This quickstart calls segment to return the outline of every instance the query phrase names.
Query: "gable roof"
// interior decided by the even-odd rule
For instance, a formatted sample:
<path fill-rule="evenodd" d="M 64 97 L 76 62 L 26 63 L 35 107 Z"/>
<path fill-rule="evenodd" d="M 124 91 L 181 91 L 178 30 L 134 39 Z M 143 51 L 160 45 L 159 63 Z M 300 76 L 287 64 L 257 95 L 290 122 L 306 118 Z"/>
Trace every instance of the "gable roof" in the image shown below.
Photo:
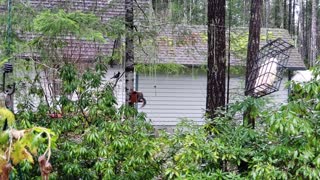
<path fill-rule="evenodd" d="M 178 25 L 174 26 L 168 26 L 162 29 L 158 34 L 156 38 L 156 45 L 155 52 L 153 55 L 157 57 L 151 62 L 162 63 L 175 63 L 192 66 L 202 65 L 206 64 L 207 60 L 207 26 L 195 26 Z M 297 48 L 290 49 L 290 58 L 286 67 L 293 70 L 306 69 Z M 294 42 L 291 38 L 287 30 L 281 29 L 270 28 L 268 31 L 268 36 L 270 40 L 272 39 L 281 38 L 289 43 L 294 44 Z M 231 61 L 230 62 L 232 66 L 245 66 L 245 60 L 238 55 L 236 51 L 237 47 L 232 47 L 235 44 L 231 43 Z M 150 49 L 150 46 L 144 47 L 139 47 L 138 45 L 136 55 L 136 60 L 141 63 L 150 63 L 150 55 L 147 56 L 144 49 Z M 233 34 L 237 37 L 247 39 L 248 35 L 248 28 L 233 28 L 230 33 Z M 261 28 L 261 37 L 265 36 L 267 29 Z M 267 44 L 266 40 L 261 40 L 260 45 L 261 47 Z M 226 38 L 227 42 L 228 42 L 228 37 Z M 236 38 L 234 41 L 238 41 Z M 245 48 L 244 50 L 245 54 L 246 52 Z M 226 32 L 226 37 L 228 34 Z M 243 46 L 246 47 L 246 44 Z M 262 38 L 265 39 L 266 37 Z"/>

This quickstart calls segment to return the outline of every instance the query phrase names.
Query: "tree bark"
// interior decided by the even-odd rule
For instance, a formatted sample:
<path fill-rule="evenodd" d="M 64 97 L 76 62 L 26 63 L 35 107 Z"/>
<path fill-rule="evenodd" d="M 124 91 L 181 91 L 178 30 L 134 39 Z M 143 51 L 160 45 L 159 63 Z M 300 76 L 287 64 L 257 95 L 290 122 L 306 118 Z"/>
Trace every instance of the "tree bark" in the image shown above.
<path fill-rule="evenodd" d="M 270 0 L 264 0 L 264 9 L 263 20 L 264 26 L 265 28 L 269 28 L 270 24 L 270 10 L 271 6 L 270 4 Z"/>
<path fill-rule="evenodd" d="M 289 0 L 289 4 L 288 9 L 289 13 L 288 11 L 288 30 L 290 34 L 292 34 L 292 30 L 291 32 L 292 28 L 292 0 Z"/>
<path fill-rule="evenodd" d="M 309 11 L 309 7 L 310 1 L 306 1 L 305 3 L 304 14 L 305 14 L 304 19 L 305 24 L 304 28 L 305 26 L 305 31 L 303 32 L 304 34 L 304 45 L 305 57 L 304 55 L 305 60 L 309 60 L 310 57 L 310 42 L 309 40 L 311 39 L 310 34 L 310 30 L 309 26 L 311 26 L 310 23 L 310 19 L 311 19 L 309 15 L 310 14 Z M 309 61 L 307 62 L 309 65 Z"/>
<path fill-rule="evenodd" d="M 311 52 L 310 61 L 310 65 L 311 67 L 315 65 L 317 53 L 317 35 L 317 7 L 316 0 L 312 0 L 312 8 L 311 25 L 311 49 L 310 47 Z"/>
<path fill-rule="evenodd" d="M 125 0 L 125 10 L 126 8 L 125 20 L 126 24 L 125 25 L 126 30 L 125 47 L 125 84 L 126 100 L 125 98 L 126 104 L 127 104 L 133 107 L 134 103 L 130 103 L 130 95 L 131 93 L 134 89 L 134 48 L 133 39 L 134 25 L 133 18 L 134 20 L 133 7 L 133 0 Z"/>
<path fill-rule="evenodd" d="M 298 22 L 298 43 L 299 51 L 303 59 L 305 55 L 304 46 L 304 4 L 303 0 L 299 0 L 299 6 L 300 8 Z"/>
<path fill-rule="evenodd" d="M 292 17 L 292 27 L 291 25 L 292 29 L 291 27 L 292 31 L 291 29 L 292 35 L 294 35 L 294 39 L 295 37 L 296 39 L 295 34 L 296 36 L 295 32 L 296 34 L 295 30 L 296 26 L 295 25 L 295 14 L 296 4 L 296 0 L 293 1 Z"/>
<path fill-rule="evenodd" d="M 280 9 L 281 5 L 281 1 L 279 0 L 275 0 L 274 3 L 274 10 L 273 14 L 274 18 L 274 25 L 276 28 L 280 28 L 281 26 L 281 19 L 282 19 L 280 14 L 281 10 Z"/>
<path fill-rule="evenodd" d="M 261 12 L 263 1 L 261 0 L 252 0 L 251 3 L 251 13 L 249 31 L 249 36 L 247 54 L 246 75 L 246 82 L 245 84 L 246 96 L 252 96 L 252 92 L 247 92 L 253 88 L 254 87 L 250 87 L 251 84 L 251 86 L 255 84 L 256 83 L 249 83 L 248 81 L 251 70 L 256 66 L 256 62 L 258 57 L 260 40 L 261 19 Z M 244 113 L 244 120 L 247 120 L 248 125 L 250 125 L 253 129 L 255 125 L 255 119 L 249 116 L 250 112 L 250 110 L 248 110 L 248 111 Z M 257 78 L 252 78 L 255 79 Z"/>
<path fill-rule="evenodd" d="M 287 17 L 287 13 L 288 15 L 287 10 L 287 0 L 284 0 L 283 3 L 283 25 L 284 29 L 288 29 L 288 22 L 287 19 L 288 21 Z"/>
<path fill-rule="evenodd" d="M 226 2 L 225 0 L 209 0 L 208 3 L 208 57 L 207 87 L 206 110 L 208 116 L 212 119 L 217 116 L 216 111 L 219 107 L 225 106 L 225 97 L 226 63 L 226 53 L 225 24 Z"/>

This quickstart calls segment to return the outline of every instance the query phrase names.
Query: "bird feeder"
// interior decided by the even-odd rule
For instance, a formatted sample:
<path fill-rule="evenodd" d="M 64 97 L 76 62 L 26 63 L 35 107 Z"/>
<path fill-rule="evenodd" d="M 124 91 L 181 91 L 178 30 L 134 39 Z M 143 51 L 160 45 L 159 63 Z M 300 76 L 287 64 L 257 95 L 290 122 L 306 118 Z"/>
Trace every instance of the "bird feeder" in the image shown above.
<path fill-rule="evenodd" d="M 12 89 L 14 85 L 14 83 L 12 84 L 9 83 L 11 82 L 7 80 L 12 79 L 13 71 L 13 66 L 12 64 L 7 62 L 3 66 L 3 77 L 2 88 L 4 93 L 9 94 L 13 94 Z"/>
<path fill-rule="evenodd" d="M 3 93 L 7 95 L 5 102 L 6 107 L 12 110 L 13 108 L 13 102 L 12 95 L 15 91 L 15 83 L 13 83 L 13 66 L 12 64 L 7 62 L 7 63 L 4 64 L 2 70 L 3 74 L 2 78 L 2 87 Z"/>
<path fill-rule="evenodd" d="M 254 66 L 250 72 L 249 71 L 249 76 L 247 80 L 247 89 L 246 93 L 258 98 L 275 92 L 279 90 L 280 86 L 283 76 L 285 70 L 289 59 L 290 49 L 294 47 L 294 46 L 280 38 L 271 41 L 264 46 L 259 50 L 258 58 Z"/>

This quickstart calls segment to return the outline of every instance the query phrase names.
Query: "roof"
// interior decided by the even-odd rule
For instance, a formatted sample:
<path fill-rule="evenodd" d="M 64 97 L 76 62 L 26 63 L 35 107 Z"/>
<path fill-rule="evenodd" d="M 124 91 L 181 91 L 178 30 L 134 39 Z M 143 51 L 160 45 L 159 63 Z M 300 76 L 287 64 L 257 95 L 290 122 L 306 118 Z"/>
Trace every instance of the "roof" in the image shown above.
<path fill-rule="evenodd" d="M 125 18 L 125 5 L 124 0 L 71 0 L 67 1 L 55 0 L 22 0 L 20 1 L 16 1 L 13 3 L 23 3 L 23 5 L 28 6 L 34 8 L 38 11 L 49 9 L 54 9 L 59 8 L 63 9 L 68 12 L 76 11 L 80 11 L 86 13 L 93 13 L 100 19 L 102 23 L 106 23 L 114 18 Z M 106 55 L 110 55 L 112 51 L 114 44 L 115 39 L 106 37 L 105 43 L 83 40 L 85 39 L 78 39 L 67 35 L 62 37 L 57 37 L 68 43 L 65 47 L 59 50 L 61 53 L 61 57 L 75 61 L 80 61 L 83 63 L 93 63 L 97 56 Z M 149 0 L 134 0 L 134 6 L 135 20 L 141 22 L 146 11 L 149 6 Z M 20 39 L 28 42 L 35 38 L 41 35 L 33 32 L 15 32 Z M 39 59 L 40 55 L 36 51 L 28 50 L 27 52 L 23 52 L 15 56 L 22 58 L 28 58 Z M 0 14 L 6 13 L 7 6 L 3 3 L 0 7 Z M 15 13 L 14 11 L 11 13 Z"/>
<path fill-rule="evenodd" d="M 161 63 L 167 63 L 171 62 L 186 65 L 202 65 L 206 64 L 207 58 L 207 26 L 191 26 L 179 25 L 173 26 L 167 25 L 157 29 L 157 34 L 153 45 L 142 43 L 137 43 L 135 49 L 135 57 L 137 62 L 148 63 L 152 62 Z M 107 22 L 111 19 L 117 17 L 124 17 L 125 11 L 124 0 L 71 0 L 67 1 L 55 0 L 21 0 L 25 3 L 40 10 L 45 9 L 63 8 L 68 11 L 74 11 L 78 10 L 84 12 L 92 12 L 100 18 L 103 23 Z M 69 44 L 61 50 L 62 57 L 80 60 L 89 63 L 94 61 L 98 55 L 110 55 L 113 49 L 114 39 L 110 39 L 106 38 L 106 43 L 101 43 L 76 39 L 69 36 L 61 37 Z M 306 69 L 297 48 L 294 48 L 291 52 L 288 64 L 288 68 L 299 70 L 300 69 Z M 135 17 L 141 19 L 146 12 L 142 12 L 149 8 L 149 0 L 138 0 L 134 2 L 135 9 Z M 274 38 L 282 37 L 286 42 L 294 43 L 288 32 L 283 29 L 268 29 L 271 34 L 270 38 Z M 231 65 L 236 66 L 245 66 L 245 61 L 236 52 L 238 47 L 231 46 Z M 248 28 L 232 28 L 231 33 L 247 38 Z M 39 35 L 29 32 L 18 35 L 23 39 L 28 41 Z M 26 52 L 21 56 L 37 55 L 34 53 Z M 7 7 L 0 7 L 0 13 L 4 11 Z M 261 39 L 261 46 L 267 43 Z M 266 29 L 262 29 L 261 34 L 265 34 Z"/>
<path fill-rule="evenodd" d="M 207 63 L 207 26 L 195 26 L 177 25 L 175 26 L 168 26 L 160 30 L 156 38 L 156 45 L 153 49 L 155 57 L 151 62 L 162 63 L 175 63 L 192 66 L 203 65 Z M 247 43 L 248 32 L 248 28 L 232 28 L 231 33 L 232 41 L 235 43 L 231 43 L 231 60 L 230 62 L 232 66 L 246 66 L 245 58 L 238 53 L 239 49 L 238 45 L 241 45 L 241 41 L 245 40 Z M 287 65 L 287 68 L 295 70 L 306 69 L 297 48 L 290 50 L 290 58 Z M 294 41 L 291 39 L 288 30 L 282 29 L 268 28 L 268 34 L 269 40 L 279 38 L 279 37 L 288 42 L 294 45 Z M 146 49 L 150 50 L 151 47 L 147 45 L 143 47 L 137 47 L 136 59 L 140 62 L 145 63 L 150 63 L 150 59 L 151 55 L 146 55 Z M 260 45 L 261 47 L 267 44 L 266 40 L 266 33 L 267 29 L 261 28 L 261 37 Z M 241 50 L 246 53 L 245 49 Z M 242 45 L 246 48 L 246 44 Z"/>
<path fill-rule="evenodd" d="M 52 9 L 59 8 L 64 9 L 67 11 L 78 11 L 90 13 L 94 13 L 96 15 L 100 18 L 102 22 L 106 22 L 111 19 L 117 17 L 124 17 L 125 13 L 125 0 L 70 0 L 66 1 L 58 0 L 21 0 L 18 2 L 17 0 L 13 3 L 22 3 L 27 6 L 30 6 L 39 10 Z M 150 0 L 138 0 L 134 2 L 135 8 L 144 9 L 148 6 Z M 0 12 L 6 10 L 6 4 L 3 4 L 0 8 Z M 136 14 L 142 12 L 135 12 Z"/>

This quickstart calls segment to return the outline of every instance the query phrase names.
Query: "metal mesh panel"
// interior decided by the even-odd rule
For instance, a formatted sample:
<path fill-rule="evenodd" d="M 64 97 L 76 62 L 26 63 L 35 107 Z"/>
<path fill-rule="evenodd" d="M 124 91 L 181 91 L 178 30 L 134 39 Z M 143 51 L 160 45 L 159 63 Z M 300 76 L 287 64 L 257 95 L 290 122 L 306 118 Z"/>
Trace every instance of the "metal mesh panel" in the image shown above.
<path fill-rule="evenodd" d="M 247 86 L 251 88 L 245 88 L 249 89 L 246 93 L 254 96 L 255 97 L 261 97 L 270 94 L 279 90 L 280 85 L 287 63 L 289 59 L 289 53 L 290 49 L 294 47 L 294 46 L 285 41 L 279 38 L 270 42 L 261 48 L 259 51 L 257 62 L 252 70 L 249 75 L 248 80 Z"/>

